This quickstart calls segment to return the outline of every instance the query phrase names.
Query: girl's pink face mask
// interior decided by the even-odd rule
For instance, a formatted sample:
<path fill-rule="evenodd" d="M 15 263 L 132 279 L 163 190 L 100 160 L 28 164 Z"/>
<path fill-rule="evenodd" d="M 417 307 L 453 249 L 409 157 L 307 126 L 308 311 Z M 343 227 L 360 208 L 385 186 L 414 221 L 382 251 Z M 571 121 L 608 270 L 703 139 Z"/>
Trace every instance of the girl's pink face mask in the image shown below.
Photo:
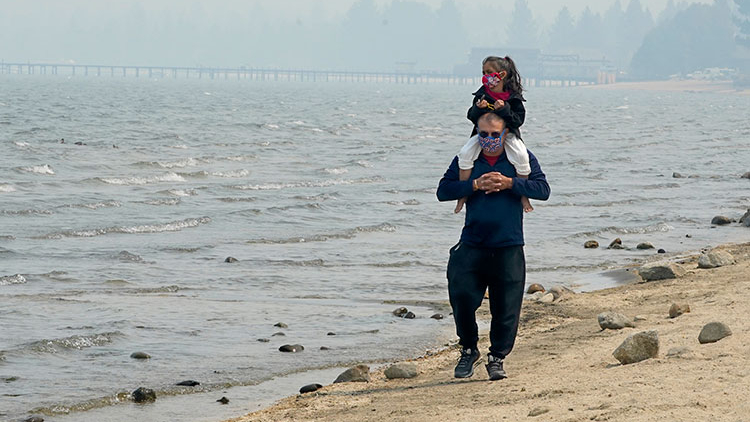
<path fill-rule="evenodd" d="M 482 80 L 483 85 L 488 88 L 490 88 L 490 89 L 495 87 L 500 83 L 502 79 L 502 75 L 499 73 L 495 72 L 490 74 L 483 75 Z"/>

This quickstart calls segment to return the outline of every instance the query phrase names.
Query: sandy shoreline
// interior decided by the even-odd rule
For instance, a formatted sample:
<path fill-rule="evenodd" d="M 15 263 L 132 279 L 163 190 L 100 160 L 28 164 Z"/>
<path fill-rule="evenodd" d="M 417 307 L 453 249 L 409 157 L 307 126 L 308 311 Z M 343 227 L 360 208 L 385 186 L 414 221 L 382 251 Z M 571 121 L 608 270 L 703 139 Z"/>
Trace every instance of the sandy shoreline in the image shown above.
<path fill-rule="evenodd" d="M 451 375 L 459 352 L 455 347 L 414 361 L 419 369 L 419 376 L 409 380 L 386 380 L 382 370 L 372 371 L 372 382 L 328 385 L 317 392 L 289 397 L 266 409 L 226 422 L 273 421 L 495 421 L 499 420 L 580 421 L 750 421 L 750 344 L 746 334 L 750 328 L 750 244 L 718 247 L 733 254 L 738 263 L 714 269 L 698 269 L 696 256 L 679 261 L 688 274 L 676 279 L 632 284 L 592 292 L 566 295 L 551 304 L 525 301 L 516 349 L 505 361 L 509 379 L 490 383 L 482 365 L 470 380 L 456 380 Z M 657 329 L 660 343 L 659 357 L 628 365 L 621 365 L 611 354 L 629 334 Z M 643 319 L 635 322 L 636 328 L 600 331 L 596 316 L 609 310 Z M 698 344 L 698 335 L 703 325 L 714 321 L 724 322 L 734 334 L 713 344 Z M 691 311 L 674 319 L 668 318 L 668 310 L 673 302 L 690 304 Z M 667 356 L 669 349 L 685 346 L 690 350 L 680 357 Z M 488 345 L 485 331 L 479 345 L 484 359 Z M 486 302 L 481 311 L 487 313 Z"/>
<path fill-rule="evenodd" d="M 706 93 L 710 92 L 714 93 L 750 95 L 750 89 L 738 89 L 734 87 L 732 81 L 715 81 L 693 80 L 666 80 L 664 81 L 626 82 L 619 82 L 614 84 L 592 85 L 581 86 L 582 89 L 607 90 L 619 90 L 663 92 L 702 92 Z"/>

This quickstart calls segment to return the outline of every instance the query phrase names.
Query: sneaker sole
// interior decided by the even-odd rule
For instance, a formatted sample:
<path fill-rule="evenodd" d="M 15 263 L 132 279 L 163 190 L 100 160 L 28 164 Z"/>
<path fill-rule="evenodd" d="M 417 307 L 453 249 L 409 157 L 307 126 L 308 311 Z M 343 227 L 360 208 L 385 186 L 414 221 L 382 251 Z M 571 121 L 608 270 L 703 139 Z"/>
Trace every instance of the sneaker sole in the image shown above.
<path fill-rule="evenodd" d="M 491 377 L 490 375 L 489 380 L 492 381 L 496 381 L 504 379 L 508 378 L 506 377 L 508 376 L 504 374 L 498 377 Z"/>
<path fill-rule="evenodd" d="M 454 373 L 454 378 L 460 378 L 458 379 L 468 378 L 472 377 L 474 373 L 474 369 L 481 363 L 481 360 L 479 356 L 473 364 L 472 363 L 471 371 L 468 375 L 464 376 L 459 376 Z"/>

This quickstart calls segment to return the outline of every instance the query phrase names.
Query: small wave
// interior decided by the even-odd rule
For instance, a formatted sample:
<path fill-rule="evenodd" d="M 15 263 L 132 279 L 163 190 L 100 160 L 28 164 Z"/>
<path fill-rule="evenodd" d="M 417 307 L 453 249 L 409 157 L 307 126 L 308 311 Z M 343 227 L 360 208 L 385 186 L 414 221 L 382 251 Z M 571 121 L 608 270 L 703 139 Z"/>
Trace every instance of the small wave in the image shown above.
<path fill-rule="evenodd" d="M 382 224 L 370 226 L 361 226 L 338 233 L 324 234 L 320 234 L 303 237 L 295 237 L 279 239 L 266 239 L 264 238 L 246 241 L 247 243 L 254 244 L 284 244 L 327 241 L 333 239 L 351 239 L 361 233 L 386 232 L 396 232 L 396 227 L 388 223 L 382 223 Z"/>
<path fill-rule="evenodd" d="M 334 174 L 336 175 L 348 173 L 348 169 L 344 168 L 326 168 L 322 170 L 325 171 L 323 172 L 330 174 Z"/>
<path fill-rule="evenodd" d="M 141 185 L 165 182 L 184 182 L 185 180 L 183 177 L 174 172 L 171 172 L 160 175 L 145 177 L 112 178 L 94 178 L 104 183 L 116 185 Z"/>
<path fill-rule="evenodd" d="M 166 198 L 164 199 L 155 199 L 151 200 L 139 201 L 137 202 L 148 205 L 161 206 L 168 206 L 177 205 L 181 203 L 181 198 Z"/>
<path fill-rule="evenodd" d="M 147 161 L 135 163 L 136 166 L 143 166 L 163 168 L 167 169 L 180 168 L 191 167 L 199 165 L 208 162 L 204 159 L 196 158 L 189 157 L 184 159 L 173 161 Z"/>
<path fill-rule="evenodd" d="M 244 169 L 241 170 L 232 171 L 224 172 L 215 172 L 201 171 L 189 173 L 179 173 L 177 174 L 183 177 L 191 177 L 195 178 L 200 177 L 207 177 L 211 176 L 227 178 L 239 178 L 248 176 L 251 171 Z"/>
<path fill-rule="evenodd" d="M 125 262 L 132 262 L 141 263 L 145 262 L 142 257 L 136 254 L 131 253 L 125 250 L 118 252 L 114 257 L 116 259 Z"/>
<path fill-rule="evenodd" d="M 30 215 L 50 215 L 54 214 L 51 210 L 37 209 L 27 209 L 25 210 L 4 210 L 0 211 L 0 214 L 5 215 L 23 216 Z"/>
<path fill-rule="evenodd" d="M 0 286 L 7 285 L 20 284 L 24 284 L 28 281 L 27 280 L 23 275 L 19 274 L 14 274 L 16 275 L 8 276 L 4 276 L 0 277 Z"/>
<path fill-rule="evenodd" d="M 419 261 L 397 261 L 399 262 L 385 263 L 374 263 L 366 264 L 366 266 L 381 268 L 392 268 L 415 267 L 426 267 L 441 268 L 444 266 L 440 265 L 426 263 Z"/>
<path fill-rule="evenodd" d="M 54 175 L 55 173 L 49 165 L 45 164 L 40 166 L 33 166 L 19 167 L 18 170 L 24 172 L 37 174 L 50 175 Z"/>
<path fill-rule="evenodd" d="M 322 205 L 318 203 L 305 203 L 307 204 L 292 205 L 280 207 L 271 207 L 267 209 L 268 212 L 285 211 L 293 209 L 307 209 L 314 210 L 321 209 Z"/>
<path fill-rule="evenodd" d="M 117 337 L 123 334 L 118 331 L 113 332 L 99 333 L 88 335 L 76 335 L 68 337 L 56 339 L 45 339 L 26 344 L 22 347 L 20 351 L 27 351 L 39 353 L 48 353 L 53 354 L 68 350 L 79 350 L 92 347 L 99 346 L 111 343 Z"/>
<path fill-rule="evenodd" d="M 126 227 L 115 227 L 81 230 L 74 230 L 51 233 L 42 237 L 44 239 L 58 239 L 72 237 L 92 237 L 116 233 L 123 234 L 132 234 L 155 233 L 180 231 L 186 228 L 192 228 L 212 221 L 209 217 L 198 218 L 175 221 L 163 224 L 142 225 Z"/>
<path fill-rule="evenodd" d="M 187 197 L 194 196 L 198 195 L 197 191 L 193 189 L 169 189 L 169 190 L 158 192 L 161 193 L 167 194 L 179 197 Z"/>
<path fill-rule="evenodd" d="M 14 145 L 21 148 L 25 148 L 30 146 L 30 144 L 26 142 L 22 142 L 14 141 Z"/>
<path fill-rule="evenodd" d="M 175 285 L 167 285 L 169 286 L 164 286 L 149 288 L 145 288 L 131 289 L 130 292 L 136 294 L 162 293 L 174 293 L 184 289 L 179 286 Z"/>
<path fill-rule="evenodd" d="M 263 126 L 269 129 L 279 129 L 279 125 L 273 124 L 266 124 Z"/>
<path fill-rule="evenodd" d="M 610 226 L 596 231 L 579 233 L 571 237 L 584 237 L 603 236 L 606 234 L 644 234 L 660 232 L 669 232 L 675 228 L 663 222 L 657 224 L 639 227 L 624 227 Z"/>
<path fill-rule="evenodd" d="M 341 185 L 362 184 L 383 182 L 384 178 L 377 176 L 368 178 L 350 179 L 324 180 L 320 181 L 310 181 L 257 185 L 243 185 L 231 186 L 232 188 L 242 190 L 277 190 L 293 188 L 325 187 L 332 186 Z"/>
<path fill-rule="evenodd" d="M 387 204 L 392 205 L 401 206 L 406 205 L 411 206 L 420 205 L 419 201 L 415 199 L 409 199 L 411 200 L 399 201 L 388 201 Z"/>
<path fill-rule="evenodd" d="M 225 197 L 223 198 L 218 198 L 219 201 L 230 203 L 241 202 L 252 202 L 257 200 L 256 198 L 252 197 Z"/>
<path fill-rule="evenodd" d="M 89 203 L 73 204 L 63 205 L 57 208 L 81 208 L 95 210 L 100 208 L 121 207 L 122 203 L 115 201 L 104 201 L 102 202 Z"/>
<path fill-rule="evenodd" d="M 5 184 L 0 184 L 0 193 L 6 193 L 15 192 L 16 190 L 13 186 Z"/>
<path fill-rule="evenodd" d="M 299 261 L 293 260 L 274 260 L 268 261 L 269 263 L 286 266 L 298 266 L 307 267 L 311 266 L 316 267 L 321 267 L 325 266 L 325 262 L 321 259 L 315 259 L 311 260 L 303 260 Z"/>

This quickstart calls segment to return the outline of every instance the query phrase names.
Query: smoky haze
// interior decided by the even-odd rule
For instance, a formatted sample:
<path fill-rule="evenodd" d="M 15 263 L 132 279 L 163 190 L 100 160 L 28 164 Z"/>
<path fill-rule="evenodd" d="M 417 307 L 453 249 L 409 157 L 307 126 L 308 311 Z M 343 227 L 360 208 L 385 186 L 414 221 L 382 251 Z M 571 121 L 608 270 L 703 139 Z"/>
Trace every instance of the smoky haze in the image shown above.
<path fill-rule="evenodd" d="M 222 0 L 208 1 L 154 0 L 150 1 L 32 0 L 25 2 L 2 0 L 0 20 L 0 59 L 7 61 L 97 64 L 184 66 L 234 66 L 383 71 L 404 70 L 454 72 L 459 65 L 479 67 L 479 63 L 468 63 L 471 48 L 495 49 L 499 54 L 508 49 L 537 49 L 546 54 L 576 54 L 583 58 L 608 59 L 617 68 L 642 77 L 660 77 L 710 66 L 731 67 L 744 54 L 736 44 L 736 0 L 673 1 L 607 0 L 572 0 L 565 2 L 542 0 L 487 1 L 441 0 L 336 0 L 320 2 L 301 0 L 257 1 Z M 700 26 L 700 38 L 712 41 L 691 40 L 685 33 Z M 677 51 L 694 58 L 671 57 Z M 651 60 L 659 61 L 657 69 L 650 68 Z M 697 42 L 698 46 L 685 46 L 685 42 Z"/>

